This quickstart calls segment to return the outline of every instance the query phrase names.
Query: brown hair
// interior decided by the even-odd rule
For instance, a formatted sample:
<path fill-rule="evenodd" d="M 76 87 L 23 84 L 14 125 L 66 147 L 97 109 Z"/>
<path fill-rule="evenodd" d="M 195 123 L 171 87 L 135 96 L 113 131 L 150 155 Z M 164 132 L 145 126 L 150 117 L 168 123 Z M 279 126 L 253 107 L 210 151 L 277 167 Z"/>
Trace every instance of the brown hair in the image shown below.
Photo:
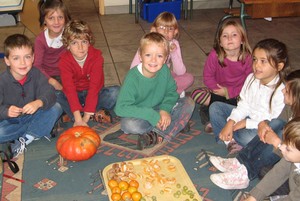
<path fill-rule="evenodd" d="M 229 26 L 234 26 L 240 34 L 242 43 L 240 47 L 240 51 L 239 60 L 243 62 L 244 63 L 247 56 L 251 54 L 251 48 L 248 41 L 247 34 L 244 29 L 240 24 L 235 21 L 231 20 L 227 21 L 225 21 L 219 29 L 218 31 L 215 39 L 213 48 L 214 48 L 218 56 L 218 60 L 221 66 L 224 67 L 225 67 L 224 60 L 226 57 L 227 56 L 226 53 L 223 48 L 220 44 L 220 39 L 225 28 Z"/>
<path fill-rule="evenodd" d="M 175 28 L 173 29 L 178 29 L 178 23 L 176 19 L 176 18 L 173 13 L 169 12 L 163 12 L 159 14 L 155 19 L 151 26 L 151 27 L 155 27 L 156 28 L 160 26 L 173 27 Z M 178 37 L 178 33 L 177 35 L 174 37 Z"/>
<path fill-rule="evenodd" d="M 253 52 L 257 49 L 261 49 L 265 51 L 267 58 L 267 59 L 271 66 L 277 70 L 279 75 L 279 80 L 276 84 L 275 88 L 271 95 L 269 103 L 270 105 L 270 110 L 273 97 L 275 93 L 278 88 L 283 82 L 284 80 L 287 76 L 290 71 L 288 52 L 287 48 L 285 44 L 277 40 L 272 38 L 268 38 L 260 41 L 256 44 L 253 50 Z M 279 72 L 279 64 L 283 62 L 283 67 Z"/>
<path fill-rule="evenodd" d="M 283 142 L 284 144 L 292 146 L 296 148 L 300 151 L 300 117 L 296 117 L 287 123 L 283 130 Z"/>
<path fill-rule="evenodd" d="M 28 37 L 22 34 L 14 34 L 7 37 L 4 42 L 4 54 L 6 58 L 8 58 L 12 49 L 24 47 L 27 47 L 31 49 L 33 55 L 34 49 L 33 44 L 29 39 Z"/>
<path fill-rule="evenodd" d="M 296 117 L 300 117 L 300 70 L 295 70 L 288 74 L 286 78 L 285 79 L 286 91 L 292 98 L 293 104 L 292 102 L 291 108 L 293 112 L 293 118 Z"/>
<path fill-rule="evenodd" d="M 62 40 L 65 47 L 69 46 L 70 42 L 74 39 L 84 39 L 88 40 L 90 44 L 93 44 L 93 35 L 91 30 L 89 26 L 86 22 L 79 20 L 71 20 L 66 26 L 63 32 L 62 36 Z"/>
<path fill-rule="evenodd" d="M 68 10 L 66 6 L 62 0 L 40 0 L 38 4 L 39 14 L 39 19 L 40 27 L 43 27 L 44 25 L 46 15 L 50 12 L 54 10 L 57 10 L 59 9 L 63 12 L 64 16 L 66 25 L 67 24 L 71 18 Z"/>
<path fill-rule="evenodd" d="M 168 41 L 164 38 L 164 36 L 159 33 L 155 32 L 151 32 L 147 34 L 146 34 L 141 38 L 140 43 L 139 51 L 140 55 L 141 55 L 147 45 L 151 43 L 160 44 L 162 44 L 164 46 L 165 50 L 165 56 L 168 56 L 169 54 L 169 45 Z"/>

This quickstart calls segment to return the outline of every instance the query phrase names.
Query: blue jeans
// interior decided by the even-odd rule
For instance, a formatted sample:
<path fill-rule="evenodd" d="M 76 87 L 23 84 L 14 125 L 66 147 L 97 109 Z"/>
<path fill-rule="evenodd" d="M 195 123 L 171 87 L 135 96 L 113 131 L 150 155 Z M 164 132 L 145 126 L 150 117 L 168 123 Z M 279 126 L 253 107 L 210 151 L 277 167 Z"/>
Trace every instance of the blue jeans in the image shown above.
<path fill-rule="evenodd" d="M 103 87 L 99 93 L 98 98 L 98 102 L 96 107 L 96 111 L 100 110 L 101 109 L 112 110 L 114 107 L 116 103 L 120 88 L 119 86 L 112 86 L 108 87 Z M 74 117 L 69 105 L 68 101 L 65 95 L 62 91 L 56 91 L 57 101 L 62 107 L 65 113 L 74 121 Z M 87 90 L 83 90 L 85 91 L 81 91 L 77 92 L 79 100 L 82 106 L 86 105 L 85 104 L 86 97 L 88 92 Z"/>
<path fill-rule="evenodd" d="M 248 175 L 249 179 L 252 180 L 256 178 L 262 169 L 263 167 L 272 166 L 276 163 L 281 159 L 279 155 L 278 155 L 273 151 L 274 147 L 272 145 L 266 144 L 261 141 L 260 140 L 258 135 L 257 134 L 248 144 L 248 145 L 241 150 L 236 157 L 241 164 L 245 165 L 246 169 L 247 167 Z M 282 139 L 282 132 L 283 128 L 286 123 L 286 122 L 280 119 L 273 119 L 269 124 L 269 125 L 278 136 Z"/>
<path fill-rule="evenodd" d="M 174 137 L 185 127 L 189 120 L 193 112 L 195 105 L 194 101 L 189 97 L 183 97 L 185 98 L 180 98 L 177 103 L 174 107 L 171 112 L 171 123 L 167 128 L 167 129 L 163 131 L 153 126 L 147 121 L 142 119 L 132 118 L 125 118 L 125 117 L 121 119 L 121 131 L 122 129 L 125 133 L 136 134 L 144 134 L 149 132 L 153 130 L 163 137 L 164 137 L 165 140 L 170 141 L 172 137 Z"/>
<path fill-rule="evenodd" d="M 50 108 L 46 110 L 38 109 L 34 114 L 30 115 L 23 115 L 19 117 L 14 118 L 10 118 L 0 121 L 0 143 L 8 142 L 9 141 L 16 140 L 20 137 L 24 137 L 28 134 L 36 138 L 40 138 L 44 136 L 50 137 L 50 133 L 56 122 L 62 113 L 61 105 L 57 103 Z"/>
<path fill-rule="evenodd" d="M 219 135 L 221 131 L 227 123 L 227 119 L 230 115 L 232 111 L 236 106 L 221 102 L 215 102 L 210 105 L 209 110 L 210 119 L 215 137 L 216 141 L 219 142 Z M 241 129 L 233 132 L 233 137 L 237 143 L 244 147 L 245 146 L 257 135 L 257 129 Z"/>

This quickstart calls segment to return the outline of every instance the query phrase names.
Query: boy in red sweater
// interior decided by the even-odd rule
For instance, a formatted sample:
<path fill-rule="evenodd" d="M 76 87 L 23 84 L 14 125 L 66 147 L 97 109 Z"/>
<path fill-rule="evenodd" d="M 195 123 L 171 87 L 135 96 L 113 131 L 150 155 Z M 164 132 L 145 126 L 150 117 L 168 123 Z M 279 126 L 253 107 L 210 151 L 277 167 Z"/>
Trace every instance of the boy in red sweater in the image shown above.
<path fill-rule="evenodd" d="M 60 103 L 63 109 L 73 121 L 75 126 L 88 126 L 88 121 L 95 113 L 97 111 L 101 109 L 112 110 L 115 105 L 118 93 L 119 93 L 119 86 L 104 87 L 103 59 L 101 51 L 96 49 L 92 46 L 93 39 L 91 30 L 87 23 L 79 20 L 73 20 L 68 23 L 63 33 L 63 43 L 69 51 L 68 51 L 61 55 L 59 66 L 63 87 L 63 93 L 59 94 L 57 101 Z"/>

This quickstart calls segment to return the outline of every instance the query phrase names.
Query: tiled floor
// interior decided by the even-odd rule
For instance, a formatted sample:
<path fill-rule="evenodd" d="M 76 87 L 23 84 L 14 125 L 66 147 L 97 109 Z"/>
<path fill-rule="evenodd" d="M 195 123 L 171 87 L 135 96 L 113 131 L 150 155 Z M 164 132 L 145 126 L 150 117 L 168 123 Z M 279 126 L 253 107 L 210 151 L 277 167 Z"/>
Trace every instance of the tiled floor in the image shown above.
<path fill-rule="evenodd" d="M 70 10 L 72 17 L 87 21 L 92 28 L 96 40 L 95 47 L 101 49 L 103 53 L 105 61 L 104 69 L 105 73 L 105 81 L 106 85 L 121 84 L 129 68 L 129 66 L 137 49 L 139 40 L 143 34 L 149 31 L 150 24 L 140 19 L 140 24 L 135 24 L 134 14 L 125 14 L 100 16 L 98 13 L 98 0 L 66 0 Z M 203 10 L 194 10 L 192 20 L 179 20 L 180 28 L 180 37 L 179 39 L 181 46 L 183 58 L 188 71 L 195 76 L 195 83 L 189 90 L 197 86 L 203 85 L 202 80 L 202 71 L 207 54 L 212 48 L 214 36 L 219 19 L 224 15 L 223 9 L 207 9 Z M 290 52 L 290 58 L 293 68 L 300 68 L 300 18 L 274 18 L 271 23 L 263 19 L 247 19 L 246 21 L 249 38 L 252 47 L 257 42 L 263 38 L 273 37 L 282 41 L 287 44 Z M 35 36 L 20 22 L 17 26 L 9 27 L 0 27 L 0 51 L 3 52 L 3 42 L 8 34 L 19 33 L 24 33 L 34 41 Z M 5 67 L 2 60 L 0 66 L 2 70 Z"/>

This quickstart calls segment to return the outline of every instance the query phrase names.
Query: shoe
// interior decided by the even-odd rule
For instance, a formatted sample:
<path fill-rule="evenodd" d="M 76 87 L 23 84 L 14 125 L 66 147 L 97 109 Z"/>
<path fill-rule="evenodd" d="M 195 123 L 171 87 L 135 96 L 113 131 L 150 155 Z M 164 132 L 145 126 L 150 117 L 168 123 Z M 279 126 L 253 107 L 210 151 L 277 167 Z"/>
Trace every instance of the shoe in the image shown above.
<path fill-rule="evenodd" d="M 13 157 L 17 157 L 21 154 L 23 154 L 26 149 L 26 142 L 25 138 L 21 137 L 20 136 L 18 140 L 15 140 L 15 141 L 11 146 L 12 151 L 13 155 Z"/>
<path fill-rule="evenodd" d="M 230 156 L 236 155 L 239 151 L 243 149 L 244 148 L 240 145 L 234 140 L 232 140 L 232 141 L 228 143 L 227 148 L 228 151 L 228 155 L 232 155 Z"/>
<path fill-rule="evenodd" d="M 236 170 L 241 166 L 240 162 L 235 158 L 227 158 L 227 159 L 216 156 L 210 156 L 209 159 L 210 161 L 219 171 L 224 172 L 228 172 Z"/>
<path fill-rule="evenodd" d="M 143 149 L 152 147 L 157 144 L 159 144 L 163 142 L 163 137 L 159 136 L 156 132 L 152 131 L 148 132 L 150 133 L 143 134 L 139 134 L 138 136 L 137 147 L 138 150 L 143 150 Z"/>
<path fill-rule="evenodd" d="M 221 188 L 229 190 L 238 189 L 244 189 L 248 187 L 249 185 L 250 180 L 248 179 L 248 175 L 246 167 L 243 164 L 241 167 L 234 171 L 216 174 L 212 174 L 210 177 L 210 178 L 213 183 Z"/>
<path fill-rule="evenodd" d="M 213 129 L 211 123 L 208 123 L 205 127 L 204 131 L 209 134 L 213 133 Z"/>

